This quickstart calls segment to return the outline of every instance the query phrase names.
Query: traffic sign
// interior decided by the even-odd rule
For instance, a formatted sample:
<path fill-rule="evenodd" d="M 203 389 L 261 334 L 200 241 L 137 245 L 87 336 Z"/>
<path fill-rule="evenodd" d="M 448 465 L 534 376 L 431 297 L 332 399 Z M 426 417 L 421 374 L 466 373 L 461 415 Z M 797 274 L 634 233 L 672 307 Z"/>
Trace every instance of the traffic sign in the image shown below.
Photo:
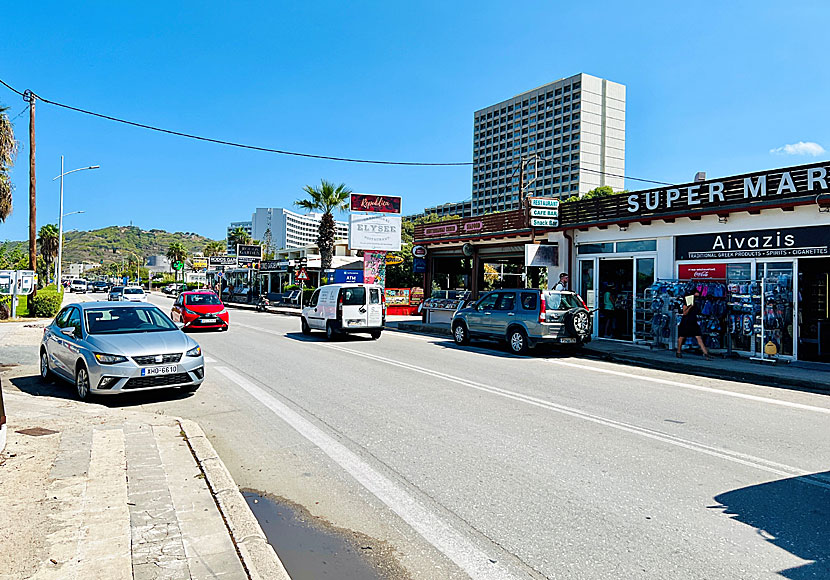
<path fill-rule="evenodd" d="M 538 218 L 531 218 L 530 223 L 531 227 L 541 227 L 554 228 L 558 227 L 558 219 Z"/>
<path fill-rule="evenodd" d="M 558 209 L 538 208 L 530 208 L 530 216 L 535 217 L 539 217 L 558 218 Z"/>
<path fill-rule="evenodd" d="M 301 267 L 295 275 L 295 279 L 298 281 L 305 282 L 309 280 L 309 279 L 306 268 L 305 267 Z"/>
<path fill-rule="evenodd" d="M 535 198 L 530 198 L 530 207 L 553 208 L 559 208 L 560 199 L 548 198 L 541 198 L 537 197 Z"/>
<path fill-rule="evenodd" d="M 172 267 L 176 270 L 182 270 L 184 266 L 184 264 L 182 261 L 176 260 L 178 261 L 173 262 Z"/>

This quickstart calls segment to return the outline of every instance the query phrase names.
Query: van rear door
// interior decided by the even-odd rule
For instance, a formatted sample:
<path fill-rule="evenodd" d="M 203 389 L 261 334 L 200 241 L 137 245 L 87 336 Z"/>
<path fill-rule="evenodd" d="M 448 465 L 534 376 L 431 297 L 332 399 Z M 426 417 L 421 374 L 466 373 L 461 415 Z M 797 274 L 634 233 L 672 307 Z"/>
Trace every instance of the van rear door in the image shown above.
<path fill-rule="evenodd" d="M 343 329 L 361 328 L 366 327 L 368 318 L 367 297 L 367 289 L 362 286 L 341 287 L 338 299 L 342 309 L 342 316 L 341 321 Z"/>
<path fill-rule="evenodd" d="M 383 306 L 380 293 L 382 289 L 378 288 L 369 288 L 368 319 L 368 326 L 373 327 L 380 327 L 383 323 Z"/>

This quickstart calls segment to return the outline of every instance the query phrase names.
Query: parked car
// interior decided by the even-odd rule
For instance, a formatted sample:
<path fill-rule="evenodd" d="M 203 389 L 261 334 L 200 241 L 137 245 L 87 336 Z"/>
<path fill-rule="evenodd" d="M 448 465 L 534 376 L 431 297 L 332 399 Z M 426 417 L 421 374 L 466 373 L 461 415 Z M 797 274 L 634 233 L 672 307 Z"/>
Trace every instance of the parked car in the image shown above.
<path fill-rule="evenodd" d="M 228 312 L 221 300 L 212 290 L 195 290 L 181 293 L 175 301 L 171 311 L 171 319 L 184 323 L 184 329 L 204 328 L 224 331 L 228 330 L 229 318 Z"/>
<path fill-rule="evenodd" d="M 40 375 L 45 380 L 57 378 L 72 382 L 80 399 L 86 399 L 92 394 L 108 394 L 177 387 L 193 392 L 197 390 L 204 380 L 204 361 L 200 346 L 191 338 L 185 335 L 161 310 L 151 304 L 94 302 L 70 304 L 60 311 L 52 323 L 45 328 L 40 347 Z"/>
<path fill-rule="evenodd" d="M 162 288 L 162 292 L 169 295 L 174 294 L 177 292 L 177 286 L 179 285 L 173 284 L 168 284 Z"/>
<path fill-rule="evenodd" d="M 73 279 L 70 283 L 70 291 L 76 293 L 87 293 L 88 284 L 85 279 Z"/>
<path fill-rule="evenodd" d="M 378 284 L 333 284 L 320 287 L 312 295 L 307 306 L 302 309 L 301 324 L 302 332 L 307 335 L 313 330 L 324 330 L 329 340 L 333 340 L 346 333 L 368 333 L 372 339 L 379 339 L 385 324 L 385 302 L 383 290 Z"/>
<path fill-rule="evenodd" d="M 505 340 L 511 352 L 523 355 L 530 349 L 540 344 L 555 344 L 579 347 L 591 340 L 592 328 L 591 317 L 582 298 L 574 292 L 531 289 L 495 290 L 483 295 L 479 300 L 455 313 L 451 327 L 454 340 L 459 345 L 468 344 L 471 339 Z"/>
<path fill-rule="evenodd" d="M 108 295 L 108 301 L 121 301 L 123 298 L 123 294 L 124 286 L 114 286 L 110 288 Z"/>
<path fill-rule="evenodd" d="M 109 286 L 106 282 L 102 281 L 96 281 L 92 283 L 91 292 L 108 292 Z"/>
<path fill-rule="evenodd" d="M 144 291 L 141 287 L 137 286 L 124 286 L 122 293 L 122 300 L 136 302 L 141 302 L 146 301 L 146 295 Z"/>

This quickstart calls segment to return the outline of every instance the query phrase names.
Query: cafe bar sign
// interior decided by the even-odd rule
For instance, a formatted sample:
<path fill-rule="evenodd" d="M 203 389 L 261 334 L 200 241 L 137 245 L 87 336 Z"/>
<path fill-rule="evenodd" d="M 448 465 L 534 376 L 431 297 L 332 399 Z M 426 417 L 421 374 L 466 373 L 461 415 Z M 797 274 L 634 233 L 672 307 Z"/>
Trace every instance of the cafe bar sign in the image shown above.
<path fill-rule="evenodd" d="M 682 236 L 675 237 L 675 252 L 677 260 L 764 258 L 830 256 L 830 226 L 809 226 L 796 228 L 783 228 Z"/>

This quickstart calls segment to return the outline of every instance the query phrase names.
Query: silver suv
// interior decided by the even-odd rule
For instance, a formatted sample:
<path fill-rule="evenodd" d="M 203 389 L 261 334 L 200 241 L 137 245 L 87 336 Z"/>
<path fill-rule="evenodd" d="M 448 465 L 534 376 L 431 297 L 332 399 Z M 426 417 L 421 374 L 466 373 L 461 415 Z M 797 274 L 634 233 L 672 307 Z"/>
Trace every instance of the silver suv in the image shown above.
<path fill-rule="evenodd" d="M 591 340 L 592 328 L 591 317 L 582 298 L 575 292 L 531 289 L 506 289 L 489 292 L 471 305 L 456 312 L 453 318 L 451 327 L 454 340 L 459 345 L 469 344 L 470 339 L 505 340 L 511 352 L 521 355 L 539 344 L 558 344 L 579 347 Z"/>

